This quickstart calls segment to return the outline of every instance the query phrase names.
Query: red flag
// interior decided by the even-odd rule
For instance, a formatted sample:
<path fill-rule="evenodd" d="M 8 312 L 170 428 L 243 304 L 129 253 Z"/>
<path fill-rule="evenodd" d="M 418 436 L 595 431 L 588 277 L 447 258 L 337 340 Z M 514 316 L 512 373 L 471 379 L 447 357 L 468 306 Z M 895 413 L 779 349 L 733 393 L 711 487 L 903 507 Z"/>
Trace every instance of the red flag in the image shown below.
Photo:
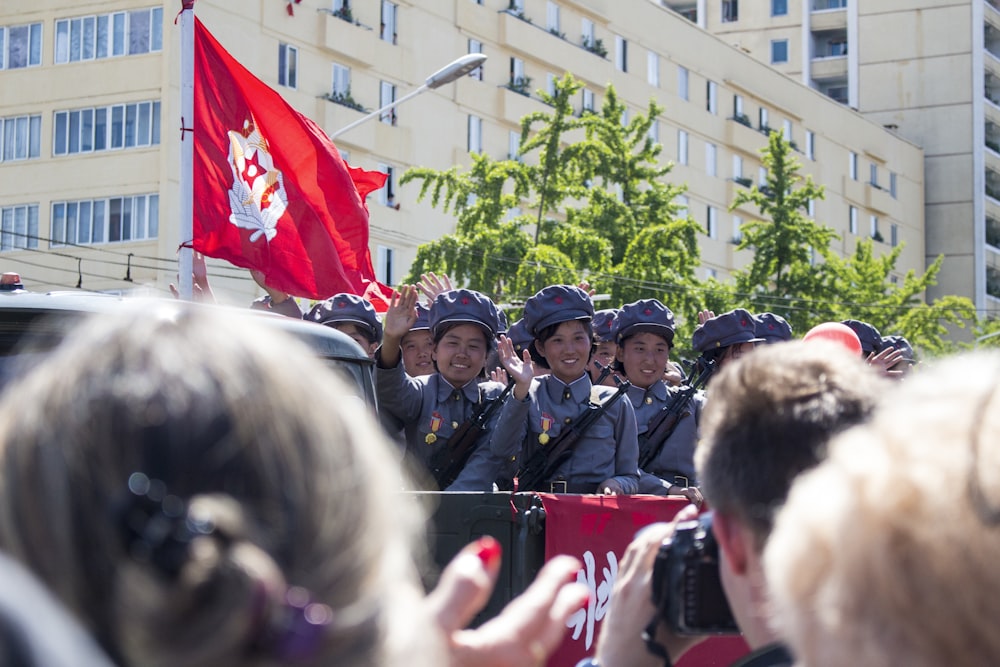
<path fill-rule="evenodd" d="M 298 296 L 321 300 L 341 291 L 362 295 L 376 283 L 369 248 L 368 212 L 364 197 L 384 185 L 387 175 L 349 167 L 321 128 L 291 107 L 280 95 L 255 77 L 224 50 L 197 18 L 195 24 L 193 246 L 198 252 L 264 273 L 268 286 Z"/>

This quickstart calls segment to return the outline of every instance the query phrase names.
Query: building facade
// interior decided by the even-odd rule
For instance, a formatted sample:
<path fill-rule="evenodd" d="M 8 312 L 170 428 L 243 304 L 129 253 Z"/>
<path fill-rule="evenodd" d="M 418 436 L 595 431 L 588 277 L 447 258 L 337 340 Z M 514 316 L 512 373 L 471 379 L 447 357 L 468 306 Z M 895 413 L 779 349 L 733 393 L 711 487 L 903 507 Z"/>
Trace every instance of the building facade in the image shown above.
<path fill-rule="evenodd" d="M 981 315 L 1000 316 L 1000 2 L 993 0 L 772 0 L 751 3 L 734 0 L 662 0 L 665 4 L 710 32 L 795 79 L 855 109 L 874 122 L 923 147 L 925 154 L 925 213 L 927 262 L 942 254 L 945 258 L 939 283 L 928 295 L 958 294 L 973 299 Z"/>
<path fill-rule="evenodd" d="M 429 74 L 466 52 L 482 52 L 489 58 L 481 70 L 409 101 L 337 137 L 337 146 L 352 165 L 389 173 L 387 187 L 369 197 L 371 247 L 378 279 L 393 284 L 405 277 L 418 245 L 454 231 L 454 219 L 417 198 L 419 184 L 399 185 L 399 177 L 412 165 L 438 169 L 470 164 L 470 151 L 502 159 L 517 152 L 521 116 L 546 108 L 537 95 L 567 70 L 584 83 L 578 108 L 598 108 L 610 84 L 634 113 L 644 112 L 652 97 L 666 108 L 651 130 L 675 165 L 668 180 L 689 186 L 681 204 L 706 229 L 701 241 L 703 272 L 723 278 L 749 260 L 749 253 L 735 251 L 740 225 L 758 213 L 749 207 L 728 211 L 735 192 L 763 178 L 759 153 L 772 129 L 792 140 L 803 170 L 827 190 L 825 199 L 814 202 L 813 215 L 842 235 L 835 250 L 850 254 L 859 238 L 874 237 L 881 252 L 904 243 L 898 273 L 924 268 L 924 153 L 918 145 L 762 62 L 668 8 L 647 0 L 437 0 L 430 2 L 375 0 L 263 0 L 257 4 L 204 0 L 195 5 L 200 20 L 235 57 L 330 134 L 419 86 Z M 180 3 L 153 4 L 142 0 L 91 2 L 11 0 L 0 7 L 2 160 L 0 164 L 0 257 L 3 271 L 19 271 L 30 289 L 82 288 L 120 291 L 142 286 L 164 293 L 176 277 L 179 208 L 180 84 L 179 27 L 172 22 Z M 259 291 L 246 272 L 212 260 L 209 274 L 220 300 L 245 303 Z"/>

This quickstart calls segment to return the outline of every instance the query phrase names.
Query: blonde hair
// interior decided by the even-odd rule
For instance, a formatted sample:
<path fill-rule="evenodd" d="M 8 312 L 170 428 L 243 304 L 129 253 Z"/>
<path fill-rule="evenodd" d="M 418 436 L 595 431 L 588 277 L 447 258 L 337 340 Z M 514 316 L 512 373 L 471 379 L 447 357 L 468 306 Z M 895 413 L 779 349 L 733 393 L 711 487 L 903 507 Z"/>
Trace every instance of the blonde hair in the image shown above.
<path fill-rule="evenodd" d="M 299 342 L 262 324 L 258 318 L 172 304 L 146 304 L 121 315 L 102 315 L 70 338 L 25 379 L 9 387 L 0 408 L 0 546 L 28 565 L 70 607 L 120 665 L 279 665 L 285 658 L 260 644 L 291 586 L 304 588 L 314 603 L 330 607 L 332 621 L 313 656 L 301 663 L 376 667 L 435 653 L 433 635 L 421 629 L 412 609 L 420 591 L 411 554 L 422 513 L 398 495 L 399 472 L 381 433 L 364 410 L 354 409 L 350 391 Z M 131 478 L 137 474 L 161 484 L 166 493 L 182 501 L 188 517 L 205 517 L 215 529 L 191 541 L 172 576 L 152 561 L 141 540 L 126 540 Z M 407 627 L 429 644 L 422 652 L 406 646 L 407 657 L 394 654 L 388 638 L 400 639 Z"/>
<path fill-rule="evenodd" d="M 839 665 L 978 666 L 1000 662 L 1000 636 L 995 627 L 1000 614 L 1000 429 L 1000 355 L 995 353 L 954 357 L 913 377 L 885 396 L 870 424 L 844 433 L 832 443 L 828 460 L 796 481 L 765 550 L 765 565 L 780 631 L 801 664 L 808 666 Z"/>

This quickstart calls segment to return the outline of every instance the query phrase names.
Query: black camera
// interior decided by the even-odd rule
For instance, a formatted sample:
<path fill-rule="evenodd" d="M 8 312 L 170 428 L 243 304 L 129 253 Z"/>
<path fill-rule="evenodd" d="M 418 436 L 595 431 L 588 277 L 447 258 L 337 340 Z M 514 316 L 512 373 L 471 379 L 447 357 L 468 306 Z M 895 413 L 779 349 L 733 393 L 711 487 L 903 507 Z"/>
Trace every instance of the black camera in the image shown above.
<path fill-rule="evenodd" d="M 736 634 L 740 632 L 732 613 L 720 580 L 718 544 L 712 531 L 712 514 L 709 512 L 694 520 L 678 524 L 672 540 L 661 546 L 654 565 L 652 583 L 652 598 L 662 619 L 674 633 L 681 635 Z"/>

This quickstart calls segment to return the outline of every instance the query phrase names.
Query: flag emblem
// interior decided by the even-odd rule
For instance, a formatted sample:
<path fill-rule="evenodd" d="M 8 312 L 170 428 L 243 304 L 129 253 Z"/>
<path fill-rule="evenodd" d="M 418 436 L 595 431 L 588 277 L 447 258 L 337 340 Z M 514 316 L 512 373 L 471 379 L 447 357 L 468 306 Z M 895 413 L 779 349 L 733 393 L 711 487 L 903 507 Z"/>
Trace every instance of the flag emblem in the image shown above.
<path fill-rule="evenodd" d="M 275 168 L 266 140 L 261 134 L 251 115 L 240 131 L 229 131 L 229 161 L 233 176 L 233 183 L 229 193 L 231 213 L 229 221 L 239 228 L 251 230 L 249 241 L 254 244 L 263 236 L 268 243 L 277 235 L 278 221 L 287 209 L 287 194 L 284 189 L 281 171 Z"/>

